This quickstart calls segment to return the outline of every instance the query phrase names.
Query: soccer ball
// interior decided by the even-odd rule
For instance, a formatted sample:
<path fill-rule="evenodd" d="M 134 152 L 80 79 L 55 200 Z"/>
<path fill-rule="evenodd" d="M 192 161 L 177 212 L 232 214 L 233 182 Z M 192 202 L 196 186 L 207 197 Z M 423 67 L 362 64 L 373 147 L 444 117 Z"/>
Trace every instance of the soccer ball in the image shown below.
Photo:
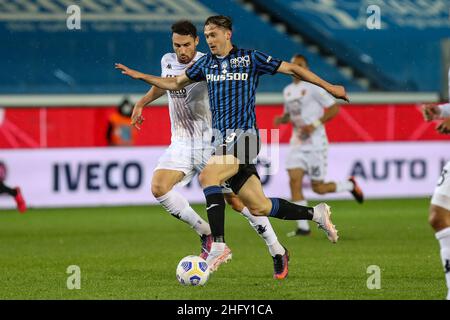
<path fill-rule="evenodd" d="M 207 281 L 209 279 L 210 271 L 206 261 L 198 256 L 190 255 L 181 259 L 177 267 L 176 272 L 176 277 L 179 282 L 183 285 L 189 285 L 193 286 L 204 285 Z"/>

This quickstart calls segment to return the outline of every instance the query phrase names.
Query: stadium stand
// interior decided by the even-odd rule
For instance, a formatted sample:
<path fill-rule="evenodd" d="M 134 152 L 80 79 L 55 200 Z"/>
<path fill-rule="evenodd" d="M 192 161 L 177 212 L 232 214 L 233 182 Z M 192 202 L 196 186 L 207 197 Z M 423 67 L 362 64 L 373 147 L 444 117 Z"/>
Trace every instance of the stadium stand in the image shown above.
<path fill-rule="evenodd" d="M 51 8 L 44 6 L 39 1 L 28 0 L 0 5 L 0 34 L 4 50 L 0 50 L 0 57 L 4 63 L 3 71 L 0 75 L 0 93 L 137 93 L 146 90 L 146 84 L 125 80 L 112 67 L 117 60 L 153 74 L 160 73 L 160 56 L 171 50 L 170 39 L 170 25 L 175 21 L 182 18 L 191 18 L 201 30 L 203 22 L 207 16 L 218 13 L 229 15 L 234 19 L 234 41 L 238 46 L 259 49 L 279 58 L 288 59 L 296 52 L 304 53 L 309 59 L 311 67 L 319 74 L 334 82 L 344 84 L 349 91 L 363 91 L 364 87 L 339 72 L 319 55 L 308 50 L 304 44 L 299 43 L 246 8 L 243 3 L 232 1 L 225 7 L 218 1 L 180 1 L 181 5 L 173 6 L 173 2 L 139 2 L 139 7 L 129 7 L 126 2 L 117 2 L 114 7 L 98 3 L 94 6 L 81 6 L 81 30 L 67 31 L 66 23 L 67 15 L 65 1 L 53 1 Z M 286 76 L 264 77 L 259 86 L 260 92 L 279 92 L 290 80 Z M 202 34 L 200 50 L 207 51 Z"/>
<path fill-rule="evenodd" d="M 450 26 L 449 11 L 450 1 L 369 1 L 365 0 L 333 1 L 311 0 L 300 1 L 290 0 L 276 0 L 270 1 L 256 0 L 254 1 L 244 1 L 256 12 L 264 13 L 272 22 L 285 25 L 290 32 L 301 37 L 305 43 L 316 47 L 319 52 L 339 66 L 346 66 L 355 78 L 367 78 L 370 88 L 385 91 L 439 91 L 441 78 L 436 75 L 436 70 L 441 70 L 441 41 L 449 36 Z M 380 15 L 381 29 L 368 29 L 367 22 L 375 13 L 376 9 Z"/>

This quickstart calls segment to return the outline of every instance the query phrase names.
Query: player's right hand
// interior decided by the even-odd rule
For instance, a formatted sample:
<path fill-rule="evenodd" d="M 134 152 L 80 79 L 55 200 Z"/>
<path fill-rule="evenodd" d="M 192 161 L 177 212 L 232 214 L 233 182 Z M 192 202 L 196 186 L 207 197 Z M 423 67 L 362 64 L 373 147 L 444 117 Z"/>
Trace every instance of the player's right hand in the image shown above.
<path fill-rule="evenodd" d="M 428 121 L 439 119 L 440 111 L 439 107 L 435 104 L 424 104 L 421 109 L 425 120 Z"/>
<path fill-rule="evenodd" d="M 447 118 L 441 123 L 436 127 L 437 131 L 443 134 L 450 134 L 450 118 Z"/>
<path fill-rule="evenodd" d="M 119 63 L 115 63 L 115 68 L 122 71 L 121 72 L 121 73 L 129 76 L 134 79 L 140 79 L 140 77 L 142 74 L 141 72 L 131 69 L 124 65 Z"/>
<path fill-rule="evenodd" d="M 144 118 L 142 115 L 142 110 L 143 108 L 141 106 L 135 105 L 133 109 L 133 112 L 131 118 L 131 125 L 133 125 L 136 129 L 140 130 L 142 128 L 140 127 L 145 119 Z"/>
<path fill-rule="evenodd" d="M 333 96 L 338 99 L 341 99 L 347 102 L 351 102 L 350 101 L 348 97 L 346 91 L 344 87 L 339 85 L 331 85 L 331 86 L 327 91 Z"/>

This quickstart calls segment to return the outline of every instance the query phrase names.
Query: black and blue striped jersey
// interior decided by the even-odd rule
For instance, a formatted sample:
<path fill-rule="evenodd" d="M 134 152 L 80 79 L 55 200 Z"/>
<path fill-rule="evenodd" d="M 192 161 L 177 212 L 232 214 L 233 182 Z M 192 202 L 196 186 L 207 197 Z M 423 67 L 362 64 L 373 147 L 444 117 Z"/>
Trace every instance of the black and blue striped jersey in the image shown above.
<path fill-rule="evenodd" d="M 212 114 L 212 125 L 213 129 L 220 130 L 222 137 L 226 137 L 230 132 L 239 129 L 245 130 L 252 129 L 257 130 L 255 108 L 255 98 L 256 90 L 260 76 L 266 74 L 275 74 L 281 64 L 282 61 L 274 58 L 264 53 L 255 50 L 239 49 L 234 46 L 230 52 L 226 57 L 221 58 L 210 53 L 202 57 L 193 64 L 186 72 L 187 77 L 195 82 L 203 81 L 207 82 L 209 101 Z"/>

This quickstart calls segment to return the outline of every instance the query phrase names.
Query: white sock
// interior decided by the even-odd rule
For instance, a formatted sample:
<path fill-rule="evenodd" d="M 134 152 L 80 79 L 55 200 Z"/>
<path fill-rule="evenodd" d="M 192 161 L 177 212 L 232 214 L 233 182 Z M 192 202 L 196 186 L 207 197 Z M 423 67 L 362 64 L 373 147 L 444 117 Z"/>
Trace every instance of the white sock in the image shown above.
<path fill-rule="evenodd" d="M 338 193 L 346 191 L 352 191 L 354 187 L 354 185 L 351 181 L 345 180 L 347 181 L 343 181 L 335 182 L 336 186 L 336 192 Z"/>
<path fill-rule="evenodd" d="M 171 190 L 163 196 L 156 198 L 161 204 L 170 214 L 179 219 L 190 225 L 199 235 L 209 235 L 211 232 L 209 224 L 198 215 L 191 207 L 186 199 L 179 193 L 173 190 Z"/>
<path fill-rule="evenodd" d="M 272 226 L 267 216 L 253 216 L 245 206 L 241 213 L 247 218 L 249 222 L 252 227 L 260 236 L 265 242 L 268 247 L 269 251 L 272 257 L 278 254 L 284 255 L 285 251 L 283 247 L 279 242 Z"/>
<path fill-rule="evenodd" d="M 297 220 L 297 228 L 304 230 L 310 230 L 310 228 L 309 224 L 307 220 Z M 307 206 L 307 201 L 305 200 L 295 201 L 294 203 L 303 206 Z"/>
<path fill-rule="evenodd" d="M 450 227 L 448 227 L 440 231 L 435 234 L 437 240 L 439 241 L 441 250 L 440 251 L 442 262 L 444 267 L 445 273 L 446 282 L 448 290 L 447 300 L 450 300 Z"/>

